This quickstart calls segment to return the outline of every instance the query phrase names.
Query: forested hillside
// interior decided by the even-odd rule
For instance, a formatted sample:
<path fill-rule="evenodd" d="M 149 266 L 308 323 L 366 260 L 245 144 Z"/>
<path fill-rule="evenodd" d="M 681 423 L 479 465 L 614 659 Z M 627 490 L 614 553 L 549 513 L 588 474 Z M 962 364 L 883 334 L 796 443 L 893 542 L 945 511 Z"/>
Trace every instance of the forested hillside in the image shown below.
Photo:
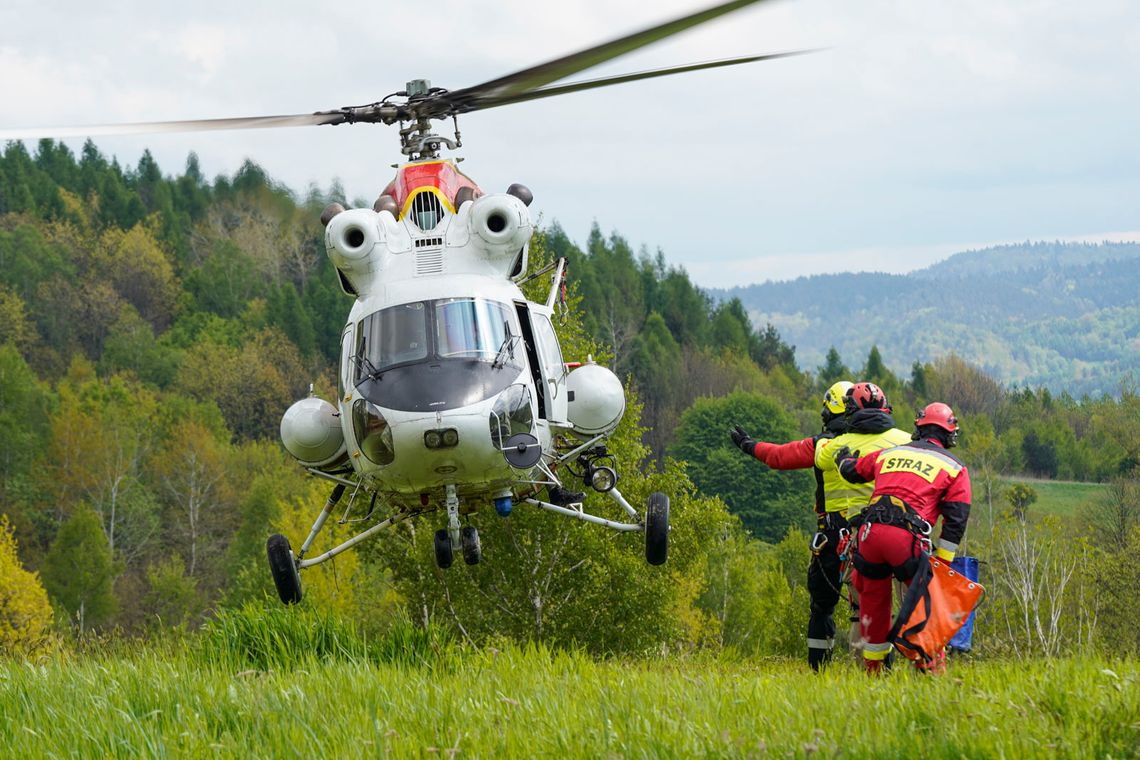
<path fill-rule="evenodd" d="M 319 213 L 338 193 L 311 190 L 301 199 L 248 162 L 232 177 L 203 178 L 192 154 L 180 175 L 166 174 L 146 153 L 133 168 L 107 160 L 90 142 L 79 155 L 46 140 L 32 153 L 14 142 L 0 156 L 0 535 L 0 562 L 39 573 L 19 575 L 22 587 L 46 586 L 52 609 L 29 591 L 41 627 L 58 617 L 64 630 L 194 625 L 270 591 L 263 541 L 273 531 L 302 536 L 328 493 L 289 459 L 276 439 L 281 413 L 313 383 L 327 398 L 336 386 L 330 374 L 350 299 L 339 290 L 324 254 Z M 674 526 L 667 572 L 647 573 L 635 542 L 522 509 L 508 521 L 481 515 L 488 562 L 442 575 L 431 565 L 431 531 L 411 524 L 306 576 L 307 594 L 330 611 L 374 624 L 398 618 L 447 625 L 473 641 L 498 636 L 585 645 L 601 653 L 715 645 L 753 653 L 796 652 L 807 598 L 802 583 L 805 534 L 812 527 L 810 474 L 771 472 L 730 445 L 726 431 L 736 423 L 770 440 L 790 440 L 819 430 L 819 393 L 837 378 L 874 380 L 885 388 L 905 429 L 918 405 L 937 399 L 953 404 L 964 424 L 962 455 L 976 474 L 977 504 L 986 504 L 994 527 L 1006 502 L 1003 479 L 1020 476 L 1104 482 L 1110 498 L 1090 513 L 1075 509 L 1080 530 L 1098 542 L 1081 561 L 1082 582 L 1093 583 L 1134 545 L 1136 469 L 1140 459 L 1140 395 L 1116 375 L 1113 398 L 1004 387 L 982 369 L 1001 354 L 984 346 L 930 360 L 851 318 L 832 322 L 869 342 L 861 353 L 832 353 L 805 363 L 783 330 L 750 319 L 741 300 L 712 300 L 661 254 L 638 252 L 619 235 L 594 231 L 581 247 L 555 224 L 532 239 L 533 267 L 563 255 L 569 262 L 569 311 L 558 329 L 568 361 L 597 355 L 630 381 L 630 408 L 614 442 L 626 497 L 643 500 L 655 489 L 672 494 Z M 1127 274 L 1102 282 L 1103 261 L 1023 299 L 1027 311 L 1068 291 L 1128 315 Z M 943 279 L 924 295 L 942 312 L 966 320 L 982 287 L 946 288 Z M 862 275 L 843 280 L 853 307 L 871 309 L 900 278 Z M 979 546 L 996 566 L 1009 561 L 992 532 Z M 1102 622 L 1130 614 L 1126 604 L 1104 612 Z"/>
<path fill-rule="evenodd" d="M 802 367 L 818 367 L 832 346 L 845 358 L 864 356 L 877 343 L 889 368 L 904 372 L 913 361 L 931 362 L 953 352 L 965 356 L 1006 385 L 1045 386 L 1055 393 L 1085 394 L 1118 393 L 1121 378 L 1140 375 L 1140 244 L 1099 244 L 1029 243 L 961 253 L 925 269 L 904 276 L 872 273 L 816 276 L 736 288 L 716 295 L 726 298 L 739 298 L 755 321 L 772 323 L 795 348 Z"/>

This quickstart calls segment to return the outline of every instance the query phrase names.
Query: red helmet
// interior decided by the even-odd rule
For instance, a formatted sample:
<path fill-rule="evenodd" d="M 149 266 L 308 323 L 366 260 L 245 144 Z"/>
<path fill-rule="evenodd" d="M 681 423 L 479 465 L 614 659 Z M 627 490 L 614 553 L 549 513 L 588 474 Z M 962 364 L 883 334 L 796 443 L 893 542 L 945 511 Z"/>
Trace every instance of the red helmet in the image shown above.
<path fill-rule="evenodd" d="M 879 386 L 869 382 L 858 382 L 846 392 L 848 410 L 853 411 L 857 409 L 880 409 L 889 410 L 885 394 Z"/>
<path fill-rule="evenodd" d="M 959 429 L 957 420 L 950 406 L 940 402 L 933 402 L 920 411 L 915 420 L 916 427 L 927 425 L 935 425 L 951 433 L 956 433 Z"/>

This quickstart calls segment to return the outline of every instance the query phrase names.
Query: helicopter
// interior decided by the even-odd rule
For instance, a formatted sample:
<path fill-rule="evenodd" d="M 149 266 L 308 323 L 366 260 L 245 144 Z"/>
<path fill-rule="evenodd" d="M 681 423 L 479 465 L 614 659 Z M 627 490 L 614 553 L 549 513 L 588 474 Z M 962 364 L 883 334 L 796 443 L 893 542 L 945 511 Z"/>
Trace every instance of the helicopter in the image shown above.
<path fill-rule="evenodd" d="M 457 117 L 469 112 L 644 79 L 803 54 L 811 51 L 792 51 L 717 60 L 557 85 L 565 77 L 762 0 L 733 0 L 471 87 L 450 91 L 418 78 L 378 102 L 309 114 L 138 123 L 0 133 L 9 138 L 378 123 L 397 127 L 403 161 L 370 209 L 330 204 L 321 215 L 326 251 L 344 293 L 354 300 L 342 333 L 336 397 L 332 402 L 311 394 L 289 406 L 280 423 L 281 440 L 288 453 L 312 475 L 332 483 L 331 493 L 296 553 L 287 537 L 277 534 L 267 539 L 267 558 L 278 595 L 286 605 L 302 600 L 301 571 L 325 562 L 395 524 L 430 514 L 441 514 L 443 524 L 434 534 L 434 560 L 442 570 L 451 566 L 458 552 L 469 566 L 481 562 L 483 546 L 469 516 L 488 506 L 504 519 L 521 503 L 616 531 L 643 533 L 646 562 L 659 566 L 667 561 L 670 522 L 668 494 L 651 493 L 643 510 L 631 505 L 618 488 L 617 456 L 606 445 L 625 413 L 625 389 L 615 373 L 593 361 L 567 362 L 561 351 L 553 319 L 565 284 L 565 259 L 529 272 L 529 243 L 535 227 L 528 210 L 534 194 L 519 182 L 500 193 L 487 193 L 441 152 L 463 147 Z M 316 539 L 346 493 L 350 493 L 342 522 L 358 504 L 370 526 L 318 556 L 308 556 Z M 578 484 L 608 496 L 620 510 L 618 520 L 586 511 Z M 544 302 L 528 300 L 521 286 L 549 274 L 550 288 Z M 434 121 L 452 123 L 452 136 L 435 133 Z"/>

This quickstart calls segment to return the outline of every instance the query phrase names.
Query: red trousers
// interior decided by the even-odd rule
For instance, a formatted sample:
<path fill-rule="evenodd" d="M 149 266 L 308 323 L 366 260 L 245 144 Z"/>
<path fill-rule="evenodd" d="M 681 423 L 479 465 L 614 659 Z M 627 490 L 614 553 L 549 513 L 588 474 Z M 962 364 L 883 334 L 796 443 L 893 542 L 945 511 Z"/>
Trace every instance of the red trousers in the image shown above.
<path fill-rule="evenodd" d="M 864 661 L 869 669 L 876 671 L 892 647 L 886 640 L 892 623 L 892 584 L 895 578 L 893 574 L 881 579 L 870 578 L 856 570 L 853 573 L 853 585 L 859 594 L 861 632 L 864 642 Z M 865 524 L 858 531 L 858 553 L 866 563 L 889 565 L 892 570 L 902 567 L 913 557 L 920 553 L 921 548 L 909 530 L 899 527 L 880 524 Z"/>

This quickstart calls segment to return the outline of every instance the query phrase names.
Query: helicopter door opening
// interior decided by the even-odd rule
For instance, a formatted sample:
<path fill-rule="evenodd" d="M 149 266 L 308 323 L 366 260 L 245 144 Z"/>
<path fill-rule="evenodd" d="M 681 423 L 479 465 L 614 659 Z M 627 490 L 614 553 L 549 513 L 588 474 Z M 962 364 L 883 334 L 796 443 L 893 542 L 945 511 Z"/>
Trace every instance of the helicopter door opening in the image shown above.
<path fill-rule="evenodd" d="M 546 395 L 546 405 L 550 421 L 563 424 L 567 419 L 568 411 L 567 396 L 565 388 L 566 371 L 557 337 L 548 313 L 537 310 L 532 316 L 537 347 L 543 370 L 543 389 Z"/>
<path fill-rule="evenodd" d="M 548 419 L 546 399 L 547 395 L 547 389 L 543 378 L 542 367 L 539 357 L 532 327 L 530 311 L 526 303 L 515 302 L 515 304 L 526 349 L 527 358 L 533 382 L 536 389 L 538 418 Z"/>
<path fill-rule="evenodd" d="M 565 386 L 566 373 L 558 341 L 549 317 L 549 310 L 534 304 L 515 303 L 526 347 L 528 362 L 538 397 L 538 417 L 557 423 L 565 422 L 568 413 Z"/>

